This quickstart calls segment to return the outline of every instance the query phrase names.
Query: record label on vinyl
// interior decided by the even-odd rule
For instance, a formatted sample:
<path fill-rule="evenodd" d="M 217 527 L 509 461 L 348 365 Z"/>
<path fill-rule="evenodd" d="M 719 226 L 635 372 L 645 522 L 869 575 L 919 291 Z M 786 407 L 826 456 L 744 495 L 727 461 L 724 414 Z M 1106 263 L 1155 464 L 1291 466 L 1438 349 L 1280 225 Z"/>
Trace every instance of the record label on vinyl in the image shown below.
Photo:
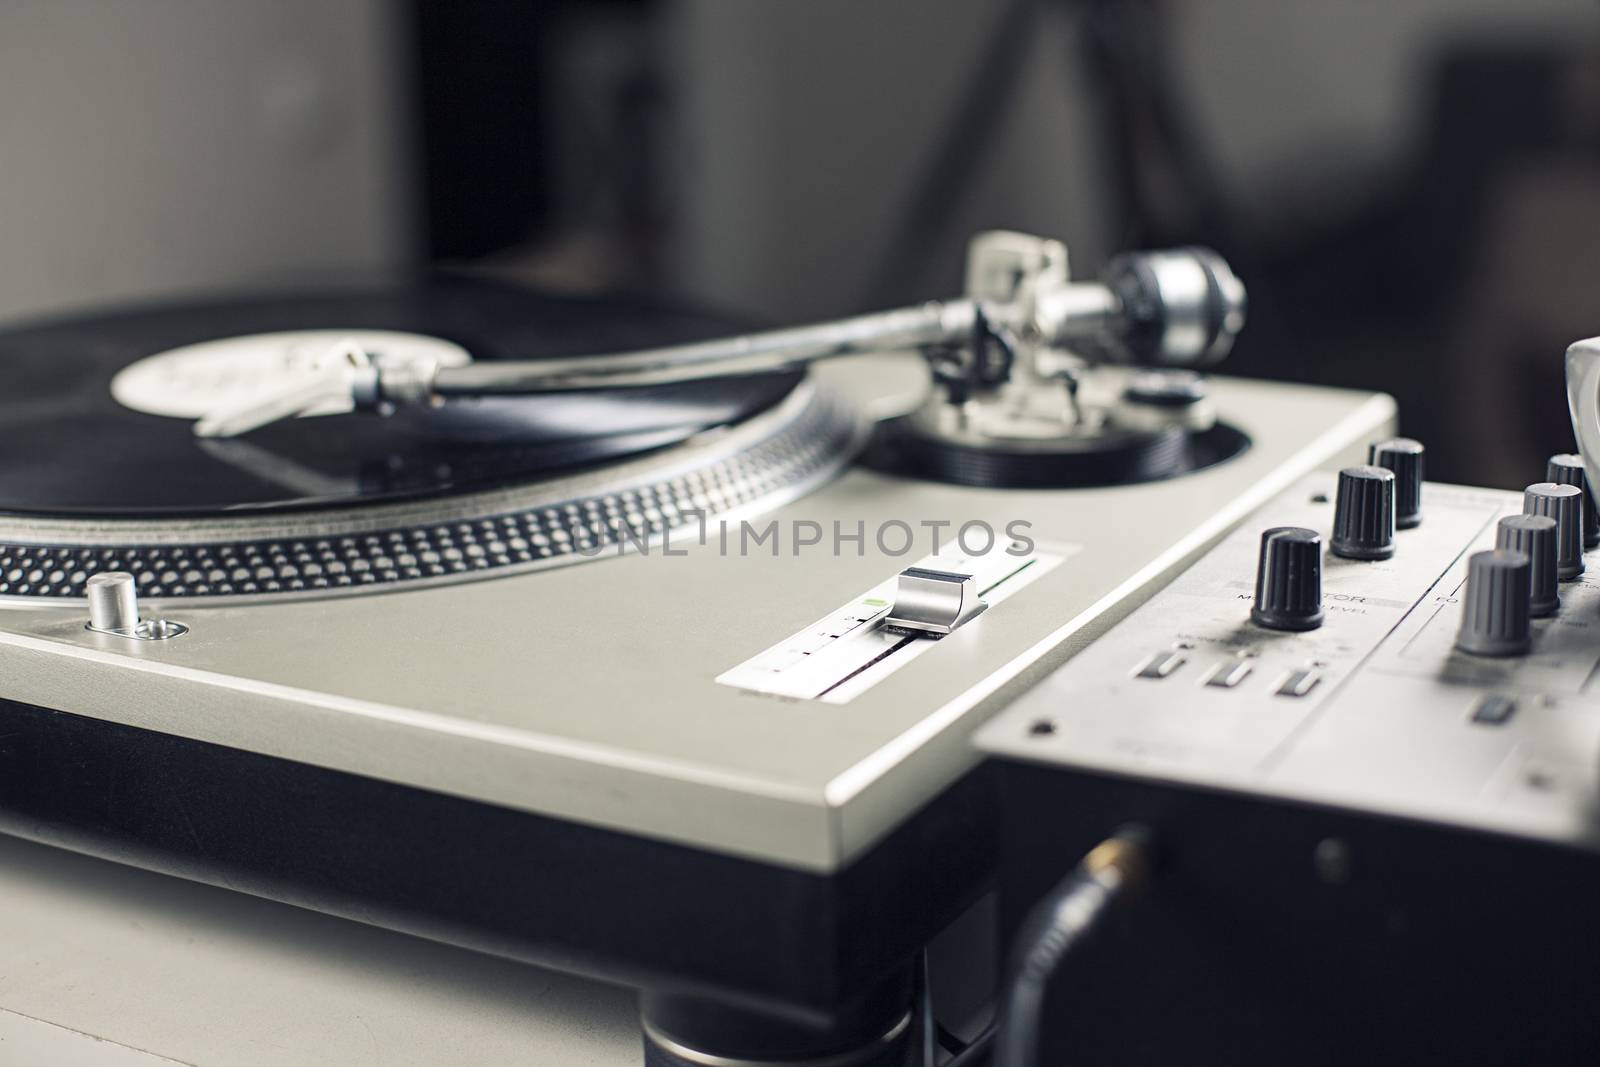
<path fill-rule="evenodd" d="M 113 397 L 127 408 L 148 414 L 193 420 L 218 410 L 240 406 L 267 392 L 277 392 L 314 378 L 317 369 L 347 347 L 359 348 L 379 369 L 429 363 L 439 367 L 456 367 L 472 362 L 469 353 L 459 345 L 437 338 L 411 333 L 376 330 L 300 330 L 225 338 L 184 346 L 140 359 L 114 375 L 110 386 Z M 307 416 L 345 413 L 353 410 L 350 401 L 330 399 L 302 413 Z"/>

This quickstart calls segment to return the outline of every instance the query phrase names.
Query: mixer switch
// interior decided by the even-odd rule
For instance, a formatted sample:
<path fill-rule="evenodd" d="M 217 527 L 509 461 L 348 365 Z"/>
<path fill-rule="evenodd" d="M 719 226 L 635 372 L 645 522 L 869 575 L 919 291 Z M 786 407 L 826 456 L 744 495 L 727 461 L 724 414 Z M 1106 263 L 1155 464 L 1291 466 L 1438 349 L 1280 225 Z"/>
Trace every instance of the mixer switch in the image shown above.
<path fill-rule="evenodd" d="M 1515 701 L 1505 696 L 1491 694 L 1483 697 L 1475 704 L 1471 717 L 1474 723 L 1497 726 L 1506 723 L 1514 714 L 1517 706 Z"/>
<path fill-rule="evenodd" d="M 1235 687 L 1245 680 L 1253 670 L 1249 662 L 1239 661 L 1229 661 L 1219 665 L 1212 671 L 1205 684 L 1210 687 L 1230 689 Z"/>
<path fill-rule="evenodd" d="M 1277 695 L 1296 698 L 1304 697 L 1311 693 L 1321 681 L 1321 674 L 1313 669 L 1301 669 L 1293 672 L 1281 682 L 1276 691 Z"/>
<path fill-rule="evenodd" d="M 1178 651 L 1164 650 L 1154 654 L 1144 661 L 1135 673 L 1135 677 L 1150 679 L 1164 679 L 1185 663 L 1187 659 Z"/>

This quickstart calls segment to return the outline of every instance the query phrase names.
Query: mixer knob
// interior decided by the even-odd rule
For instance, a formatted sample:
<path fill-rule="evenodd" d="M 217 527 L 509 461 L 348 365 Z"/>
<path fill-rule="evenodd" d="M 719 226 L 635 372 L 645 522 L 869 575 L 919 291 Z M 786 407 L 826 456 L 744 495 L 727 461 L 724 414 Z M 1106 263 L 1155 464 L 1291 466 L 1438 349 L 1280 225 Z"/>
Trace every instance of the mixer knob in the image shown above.
<path fill-rule="evenodd" d="M 1577 578 L 1585 570 L 1582 549 L 1582 491 L 1576 486 L 1548 482 L 1532 484 L 1526 488 L 1524 498 L 1524 513 L 1550 517 L 1557 522 L 1556 570 L 1559 579 L 1565 581 Z"/>
<path fill-rule="evenodd" d="M 1314 530 L 1296 527 L 1276 527 L 1264 531 L 1261 538 L 1254 602 L 1250 616 L 1256 624 L 1273 630 L 1301 631 L 1313 629 L 1321 625 L 1324 616 L 1322 606 L 1322 543 L 1320 535 Z"/>
<path fill-rule="evenodd" d="M 1420 442 L 1407 438 L 1393 438 L 1372 444 L 1369 448 L 1368 464 L 1390 470 L 1395 475 L 1395 526 L 1400 529 L 1414 528 L 1422 521 L 1421 502 L 1425 448 Z"/>
<path fill-rule="evenodd" d="M 1574 454 L 1558 454 L 1550 457 L 1547 463 L 1547 481 L 1576 486 L 1582 491 L 1582 539 L 1585 549 L 1600 546 L 1600 513 L 1596 509 L 1594 496 L 1589 485 L 1585 467 L 1581 456 Z"/>
<path fill-rule="evenodd" d="M 1497 529 L 1497 548 L 1523 552 L 1530 558 L 1530 590 L 1529 613 L 1536 618 L 1553 614 L 1560 605 L 1556 568 L 1557 522 L 1545 516 L 1524 514 L 1500 518 Z"/>
<path fill-rule="evenodd" d="M 1352 559 L 1371 560 L 1388 559 L 1394 554 L 1395 504 L 1395 476 L 1390 470 L 1376 466 L 1356 466 L 1343 469 L 1339 474 L 1331 548 L 1335 555 Z"/>
<path fill-rule="evenodd" d="M 1522 654 L 1528 650 L 1531 639 L 1529 616 L 1530 584 L 1530 559 L 1525 553 L 1506 549 L 1477 552 L 1470 559 L 1462 619 L 1455 646 L 1463 652 L 1484 656 L 1505 656 Z"/>

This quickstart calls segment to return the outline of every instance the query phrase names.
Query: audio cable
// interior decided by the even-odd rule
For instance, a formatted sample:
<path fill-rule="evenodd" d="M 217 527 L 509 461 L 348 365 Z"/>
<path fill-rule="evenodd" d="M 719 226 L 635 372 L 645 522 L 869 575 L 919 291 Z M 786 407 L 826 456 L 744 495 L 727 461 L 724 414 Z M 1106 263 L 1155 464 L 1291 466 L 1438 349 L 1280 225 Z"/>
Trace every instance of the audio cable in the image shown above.
<path fill-rule="evenodd" d="M 1100 923 L 1112 904 L 1145 881 L 1150 869 L 1150 835 L 1144 828 L 1135 826 L 1124 828 L 1098 845 L 1029 912 L 1016 939 L 1008 979 L 1001 996 L 995 1028 L 995 1067 L 1037 1067 L 1040 1024 L 1047 987 L 1060 966 Z"/>

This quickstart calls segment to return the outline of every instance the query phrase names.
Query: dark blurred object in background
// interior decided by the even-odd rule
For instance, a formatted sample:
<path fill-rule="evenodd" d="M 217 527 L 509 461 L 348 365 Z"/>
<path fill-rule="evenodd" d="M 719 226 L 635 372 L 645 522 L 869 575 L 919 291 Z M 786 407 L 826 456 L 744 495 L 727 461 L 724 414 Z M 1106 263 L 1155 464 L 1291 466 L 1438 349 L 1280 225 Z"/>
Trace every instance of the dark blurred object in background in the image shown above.
<path fill-rule="evenodd" d="M 659 5 L 643 0 L 532 0 L 517 4 L 416 0 L 413 17 L 428 250 L 433 260 L 483 260 L 542 288 L 585 291 L 650 290 L 658 284 L 665 179 L 655 144 L 668 127 L 659 54 Z"/>
<path fill-rule="evenodd" d="M 552 175 L 545 171 L 551 132 L 543 108 L 550 86 L 531 59 L 541 53 L 541 27 L 559 15 L 560 4 L 541 0 L 491 6 L 423 0 L 415 8 L 417 95 L 421 120 L 421 168 L 427 193 L 425 222 L 431 259 L 483 256 L 504 249 L 509 240 L 527 241 L 536 227 L 550 223 Z"/>
<path fill-rule="evenodd" d="M 1517 488 L 1536 477 L 1542 456 L 1573 448 L 1564 406 L 1562 353 L 1569 342 L 1600 332 L 1600 302 L 1592 264 L 1600 243 L 1600 52 L 1593 41 L 1495 36 L 1443 42 L 1428 67 L 1426 136 L 1415 144 L 1405 171 L 1381 200 L 1333 228 L 1251 235 L 1241 249 L 1251 288 L 1254 319 L 1229 368 L 1233 372 L 1390 390 L 1398 396 L 1407 433 L 1448 447 L 1430 450 L 1430 478 Z"/>

